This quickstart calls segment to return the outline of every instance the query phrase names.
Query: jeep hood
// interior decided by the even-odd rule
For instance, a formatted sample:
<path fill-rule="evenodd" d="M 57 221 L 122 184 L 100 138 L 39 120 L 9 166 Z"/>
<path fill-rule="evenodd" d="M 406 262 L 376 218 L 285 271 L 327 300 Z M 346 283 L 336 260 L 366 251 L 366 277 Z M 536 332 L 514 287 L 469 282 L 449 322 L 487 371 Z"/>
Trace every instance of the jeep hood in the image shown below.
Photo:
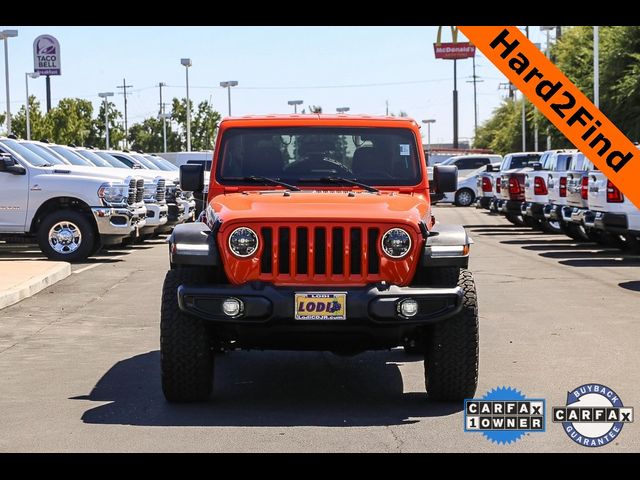
<path fill-rule="evenodd" d="M 211 206 L 224 223 L 239 221 L 293 221 L 302 222 L 306 221 L 369 222 L 399 223 L 412 224 L 417 228 L 418 222 L 426 220 L 428 212 L 428 202 L 420 196 L 414 195 L 382 192 L 378 194 L 359 192 L 321 192 L 309 190 L 297 192 L 274 191 L 250 192 L 219 195 L 211 200 Z"/>

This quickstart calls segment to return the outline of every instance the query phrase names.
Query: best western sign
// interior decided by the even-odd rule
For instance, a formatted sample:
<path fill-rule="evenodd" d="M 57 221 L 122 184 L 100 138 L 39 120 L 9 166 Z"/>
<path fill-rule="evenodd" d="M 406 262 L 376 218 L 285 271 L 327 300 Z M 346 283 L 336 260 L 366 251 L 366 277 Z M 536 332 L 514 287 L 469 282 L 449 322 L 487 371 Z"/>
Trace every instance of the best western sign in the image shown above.
<path fill-rule="evenodd" d="M 451 27 L 452 37 L 452 42 L 446 43 L 441 43 L 442 25 L 438 29 L 436 42 L 434 45 L 435 58 L 440 59 L 461 59 L 472 58 L 475 54 L 475 46 L 468 42 L 457 42 L 458 29 L 454 26 Z"/>
<path fill-rule="evenodd" d="M 60 50 L 60 45 L 56 38 L 50 35 L 41 35 L 36 38 L 33 45 L 34 59 L 34 71 L 42 75 L 61 75 Z"/>

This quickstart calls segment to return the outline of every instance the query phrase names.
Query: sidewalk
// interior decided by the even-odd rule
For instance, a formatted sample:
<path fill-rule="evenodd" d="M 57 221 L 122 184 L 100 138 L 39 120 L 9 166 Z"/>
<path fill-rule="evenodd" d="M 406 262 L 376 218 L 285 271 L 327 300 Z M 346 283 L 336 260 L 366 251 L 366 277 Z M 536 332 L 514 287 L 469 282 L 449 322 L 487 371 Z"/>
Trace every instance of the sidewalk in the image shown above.
<path fill-rule="evenodd" d="M 71 274 L 71 268 L 69 263 L 40 260 L 20 261 L 22 260 L 0 260 L 0 309 L 16 303 L 35 294 L 53 284 L 67 277 Z"/>

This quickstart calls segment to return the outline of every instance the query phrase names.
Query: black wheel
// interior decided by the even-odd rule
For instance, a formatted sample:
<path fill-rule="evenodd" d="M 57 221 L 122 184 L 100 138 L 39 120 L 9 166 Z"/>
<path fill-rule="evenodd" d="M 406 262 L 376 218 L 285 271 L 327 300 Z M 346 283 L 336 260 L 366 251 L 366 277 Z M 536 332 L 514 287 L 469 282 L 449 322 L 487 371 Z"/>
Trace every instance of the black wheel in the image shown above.
<path fill-rule="evenodd" d="M 428 332 L 424 366 L 425 370 L 425 380 L 428 398 L 437 401 L 461 401 L 467 398 L 472 398 L 476 391 L 478 379 L 479 349 L 479 329 L 477 299 L 475 284 L 471 272 L 462 270 L 457 284 L 464 290 L 462 309 L 456 316 L 444 320 L 430 328 Z"/>
<path fill-rule="evenodd" d="M 560 225 L 560 222 L 556 220 L 550 220 L 545 218 L 545 219 L 540 221 L 540 225 L 543 231 L 547 233 L 556 234 L 562 233 L 563 231 Z"/>
<path fill-rule="evenodd" d="M 432 267 L 430 268 L 426 268 L 424 273 L 426 284 L 433 287 L 455 287 L 458 283 L 460 272 L 460 267 Z"/>
<path fill-rule="evenodd" d="M 455 195 L 455 205 L 462 207 L 467 207 L 471 205 L 475 199 L 475 195 L 473 191 L 466 188 L 464 188 L 457 191 Z"/>
<path fill-rule="evenodd" d="M 206 272 L 198 268 L 182 268 L 168 271 L 163 286 L 161 312 L 161 333 L 160 342 L 162 387 L 165 398 L 170 402 L 193 402 L 206 400 L 211 394 L 213 382 L 214 358 L 209 335 L 202 320 L 183 313 L 178 307 L 177 288 L 184 283 L 198 283 L 206 281 Z"/>
<path fill-rule="evenodd" d="M 516 226 L 525 226 L 525 223 L 522 216 L 520 215 L 515 214 L 511 213 L 507 213 L 505 218 L 511 223 L 515 225 Z"/>
<path fill-rule="evenodd" d="M 542 229 L 540 221 L 532 217 L 527 216 L 523 216 L 523 219 L 524 225 L 533 229 Z"/>
<path fill-rule="evenodd" d="M 92 254 L 97 240 L 92 220 L 84 213 L 72 210 L 59 210 L 48 214 L 40 223 L 37 234 L 37 241 L 42 251 L 49 259 L 70 262 L 82 261 Z"/>
<path fill-rule="evenodd" d="M 563 222 L 563 226 L 565 234 L 571 238 L 578 241 L 589 241 L 590 239 L 585 232 L 583 227 L 572 222 Z"/>

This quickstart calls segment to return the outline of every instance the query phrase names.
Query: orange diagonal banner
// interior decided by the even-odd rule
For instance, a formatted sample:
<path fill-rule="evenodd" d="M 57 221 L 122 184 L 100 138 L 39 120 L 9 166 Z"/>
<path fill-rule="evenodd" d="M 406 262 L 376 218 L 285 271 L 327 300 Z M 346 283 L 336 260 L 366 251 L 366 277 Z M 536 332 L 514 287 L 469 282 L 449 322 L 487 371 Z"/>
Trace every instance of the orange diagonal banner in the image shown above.
<path fill-rule="evenodd" d="M 561 132 L 601 170 L 636 206 L 640 208 L 640 151 L 593 103 L 514 26 L 459 26 L 458 28 Z"/>

